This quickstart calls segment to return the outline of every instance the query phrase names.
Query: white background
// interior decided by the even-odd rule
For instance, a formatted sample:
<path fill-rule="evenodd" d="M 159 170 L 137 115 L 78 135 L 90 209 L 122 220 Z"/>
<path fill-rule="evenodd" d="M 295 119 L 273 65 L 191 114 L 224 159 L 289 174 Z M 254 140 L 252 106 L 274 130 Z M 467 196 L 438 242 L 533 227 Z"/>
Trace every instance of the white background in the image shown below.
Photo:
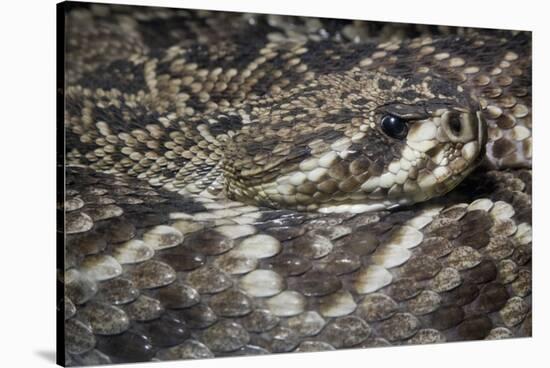
<path fill-rule="evenodd" d="M 28 1 L 2 2 L 0 28 L 0 186 L 0 367 L 44 367 L 53 365 L 55 354 L 55 42 L 55 1 Z M 455 343 L 434 346 L 352 350 L 326 353 L 276 355 L 167 363 L 156 363 L 155 367 L 235 367 L 239 368 L 294 366 L 337 367 L 353 365 L 360 367 L 477 367 L 481 366 L 504 367 L 548 366 L 548 351 L 550 344 L 549 265 L 550 261 L 548 228 L 549 184 L 548 180 L 549 132 L 549 78 L 550 60 L 549 13 L 544 1 L 470 0 L 436 1 L 408 0 L 333 1 L 261 0 L 143 1 L 132 0 L 133 4 L 152 5 L 346 18 L 533 30 L 534 112 L 535 139 L 534 150 L 534 296 L 533 338 L 491 342 Z"/>

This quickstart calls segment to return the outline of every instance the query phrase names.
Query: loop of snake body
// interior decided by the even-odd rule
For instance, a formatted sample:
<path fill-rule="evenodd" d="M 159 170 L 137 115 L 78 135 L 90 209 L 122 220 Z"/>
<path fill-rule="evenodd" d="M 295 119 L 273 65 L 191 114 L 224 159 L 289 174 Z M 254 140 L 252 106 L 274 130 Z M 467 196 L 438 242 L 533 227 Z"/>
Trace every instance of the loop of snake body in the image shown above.
<path fill-rule="evenodd" d="M 119 6 L 67 6 L 65 17 L 65 199 L 59 206 L 65 217 L 65 264 L 57 271 L 64 290 L 65 363 L 69 366 L 432 343 L 531 336 L 531 35 L 527 32 L 435 27 L 338 20 Z"/>

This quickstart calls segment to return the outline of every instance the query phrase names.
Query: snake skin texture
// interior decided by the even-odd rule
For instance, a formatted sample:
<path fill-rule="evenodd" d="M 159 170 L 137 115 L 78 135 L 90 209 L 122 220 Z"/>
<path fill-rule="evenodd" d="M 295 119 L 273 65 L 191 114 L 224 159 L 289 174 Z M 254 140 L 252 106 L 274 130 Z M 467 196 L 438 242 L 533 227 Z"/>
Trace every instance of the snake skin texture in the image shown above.
<path fill-rule="evenodd" d="M 73 366 L 434 343 L 531 336 L 531 36 L 529 32 L 475 29 L 139 7 L 71 4 L 65 7 L 65 160 L 65 199 L 58 207 L 64 214 L 65 262 L 57 274 L 66 294 L 59 304 L 64 315 L 65 364 Z M 408 121 L 403 137 L 390 137 L 380 123 L 387 115 Z"/>

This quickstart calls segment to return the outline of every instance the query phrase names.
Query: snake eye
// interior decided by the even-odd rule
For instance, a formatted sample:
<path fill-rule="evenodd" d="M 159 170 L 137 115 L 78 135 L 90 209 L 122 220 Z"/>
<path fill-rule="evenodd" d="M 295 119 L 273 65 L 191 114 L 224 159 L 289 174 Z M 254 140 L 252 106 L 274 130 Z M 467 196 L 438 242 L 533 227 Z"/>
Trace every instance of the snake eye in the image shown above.
<path fill-rule="evenodd" d="M 396 116 L 392 115 L 384 115 L 380 121 L 381 127 L 385 134 L 393 138 L 401 140 L 405 138 L 408 132 L 408 128 L 405 120 Z"/>

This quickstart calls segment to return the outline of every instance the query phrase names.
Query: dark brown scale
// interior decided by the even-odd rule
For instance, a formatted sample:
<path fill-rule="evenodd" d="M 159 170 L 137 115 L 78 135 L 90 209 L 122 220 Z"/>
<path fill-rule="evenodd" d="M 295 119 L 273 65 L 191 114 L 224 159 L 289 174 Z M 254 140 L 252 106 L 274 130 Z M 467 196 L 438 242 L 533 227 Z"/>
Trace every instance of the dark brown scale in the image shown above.
<path fill-rule="evenodd" d="M 345 348 L 355 346 L 366 340 L 372 334 L 372 328 L 360 318 L 353 316 L 348 316 L 337 319 L 328 324 L 322 332 L 320 336 L 321 339 L 327 342 L 332 346 L 338 348 Z"/>
<path fill-rule="evenodd" d="M 444 306 L 461 306 L 466 305 L 472 302 L 479 294 L 479 290 L 478 286 L 468 282 L 464 282 L 458 287 L 447 292 L 441 294 L 441 304 Z"/>
<path fill-rule="evenodd" d="M 365 321 L 370 322 L 378 321 L 387 319 L 396 313 L 398 309 L 398 305 L 393 299 L 386 295 L 382 294 L 370 294 L 363 299 L 358 311 L 358 315 L 362 317 Z"/>
<path fill-rule="evenodd" d="M 445 330 L 456 326 L 461 323 L 464 319 L 465 314 L 463 308 L 456 306 L 451 306 L 449 307 L 442 307 L 438 309 L 430 315 L 428 317 L 430 320 L 433 327 L 439 330 Z"/>
<path fill-rule="evenodd" d="M 388 291 L 388 295 L 390 295 L 394 300 L 399 302 L 407 300 L 413 298 L 421 292 L 423 288 L 421 284 L 411 278 L 402 278 L 393 282 L 391 286 Z"/>
<path fill-rule="evenodd" d="M 307 296 L 322 296 L 330 294 L 338 290 L 342 287 L 341 281 L 336 277 L 321 271 L 311 271 L 293 280 L 288 280 L 293 282 L 289 286 L 289 287 L 298 291 Z"/>
<path fill-rule="evenodd" d="M 496 278 L 497 274 L 497 268 L 494 262 L 489 260 L 482 261 L 482 262 L 473 268 L 467 270 L 462 273 L 462 277 L 466 280 L 478 284 L 483 284 L 492 281 Z"/>
<path fill-rule="evenodd" d="M 380 242 L 377 236 L 376 232 L 372 231 L 368 226 L 357 228 L 357 230 L 349 236 L 341 240 L 343 247 L 351 252 L 360 256 L 372 254 L 377 248 Z"/>
<path fill-rule="evenodd" d="M 225 317 L 234 317 L 243 316 L 251 312 L 252 308 L 251 306 L 252 302 L 247 295 L 239 291 L 233 290 L 228 290 L 226 291 L 215 295 L 210 299 L 209 304 L 216 314 Z"/>
<path fill-rule="evenodd" d="M 159 300 L 165 308 L 174 309 L 178 309 L 187 308 L 198 303 L 200 299 L 200 296 L 197 291 L 188 285 L 178 281 L 173 283 L 166 287 L 161 289 L 158 294 L 158 298 Z"/>
<path fill-rule="evenodd" d="M 189 249 L 198 252 L 200 252 L 208 256 L 224 253 L 233 248 L 234 246 L 233 240 L 224 236 L 216 231 L 205 229 L 193 233 L 186 237 L 185 237 L 183 245 Z"/>
<path fill-rule="evenodd" d="M 135 301 L 129 304 L 124 306 L 124 309 L 130 318 L 135 321 L 146 321 L 153 320 L 158 318 L 164 313 L 164 309 L 161 303 L 156 299 L 151 298 L 147 296 L 142 295 Z"/>
<path fill-rule="evenodd" d="M 325 260 L 325 264 L 323 268 L 324 271 L 337 275 L 347 274 L 357 270 L 361 265 L 360 258 L 352 253 L 341 251 L 331 253 Z"/>
<path fill-rule="evenodd" d="M 134 287 L 134 284 L 130 280 L 122 278 L 117 278 L 106 281 L 100 284 L 98 298 L 115 305 L 126 304 L 133 301 L 138 298 L 139 294 L 139 290 Z"/>
<path fill-rule="evenodd" d="M 263 309 L 256 309 L 251 313 L 244 317 L 240 319 L 240 323 L 249 331 L 254 332 L 262 332 L 270 330 L 279 324 L 279 318 L 267 310 Z"/>
<path fill-rule="evenodd" d="M 481 316 L 476 316 L 465 319 L 458 327 L 457 330 L 460 337 L 467 340 L 480 340 L 485 338 L 489 333 L 493 325 L 490 319 L 486 316 L 479 315 Z"/>
<path fill-rule="evenodd" d="M 414 335 L 418 330 L 420 326 L 419 321 L 413 316 L 409 314 L 403 313 L 397 313 L 388 319 L 381 322 L 378 328 L 378 330 L 384 338 L 392 342 L 405 339 L 410 337 Z"/>
<path fill-rule="evenodd" d="M 502 138 L 494 142 L 493 146 L 493 150 L 492 150 L 495 157 L 500 158 L 507 156 L 515 152 L 516 148 L 513 144 L 513 143 L 508 140 L 504 138 Z"/>
<path fill-rule="evenodd" d="M 189 331 L 186 325 L 181 320 L 167 316 L 164 316 L 156 320 L 137 325 L 136 330 L 140 331 L 145 335 L 149 337 L 153 345 L 157 347 L 171 347 L 183 343 L 189 336 Z"/>
<path fill-rule="evenodd" d="M 271 266 L 278 272 L 284 275 L 294 276 L 299 275 L 309 270 L 312 266 L 311 262 L 306 258 L 298 254 L 288 253 L 277 257 L 271 262 Z"/>
<path fill-rule="evenodd" d="M 238 323 L 227 320 L 223 320 L 204 331 L 202 338 L 206 345 L 211 347 L 212 350 L 218 352 L 227 352 L 235 350 L 242 347 L 247 344 L 250 339 L 248 332 Z"/>
<path fill-rule="evenodd" d="M 483 287 L 480 291 L 479 296 L 472 306 L 474 311 L 478 313 L 487 313 L 497 311 L 501 309 L 504 305 L 509 297 L 509 293 L 504 286 L 498 283 L 490 283 Z"/>
<path fill-rule="evenodd" d="M 179 247 L 174 250 L 171 249 L 164 252 L 160 252 L 158 258 L 162 261 L 170 265 L 174 270 L 178 272 L 189 271 L 193 270 L 205 264 L 206 260 L 204 255 L 200 253 L 189 251 L 187 248 Z"/>
<path fill-rule="evenodd" d="M 95 254 L 99 253 L 105 249 L 107 245 L 107 242 L 103 234 L 93 233 L 87 233 L 83 236 L 78 236 L 68 237 L 66 246 L 67 248 L 75 251 L 79 254 L 84 256 L 85 255 Z"/>
<path fill-rule="evenodd" d="M 176 274 L 170 266 L 162 262 L 154 260 L 153 260 L 142 263 L 132 270 L 131 275 L 131 279 L 138 288 L 150 289 L 168 285 L 175 281 L 176 277 Z"/>
<path fill-rule="evenodd" d="M 298 334 L 292 329 L 283 326 L 279 326 L 266 333 L 268 342 L 265 345 L 268 350 L 264 350 L 267 352 L 270 351 L 275 353 L 279 353 L 286 352 L 293 350 L 300 343 L 300 338 Z"/>
<path fill-rule="evenodd" d="M 154 355 L 154 349 L 150 338 L 146 335 L 132 331 L 128 331 L 123 334 L 101 338 L 98 342 L 98 348 L 119 362 L 137 362 L 150 360 Z"/>
<path fill-rule="evenodd" d="M 304 234 L 305 229 L 301 227 L 281 226 L 283 227 L 272 227 L 264 229 L 264 232 L 276 238 L 280 241 L 284 241 L 293 239 Z"/>
<path fill-rule="evenodd" d="M 440 263 L 433 257 L 426 255 L 422 255 L 410 259 L 407 263 L 403 268 L 404 275 L 410 277 L 415 280 L 420 281 L 430 279 L 436 275 L 440 271 L 442 267 Z"/>
<path fill-rule="evenodd" d="M 468 229 L 468 231 L 463 233 L 457 238 L 452 242 L 457 246 L 467 246 L 475 249 L 479 249 L 483 248 L 489 243 L 490 237 L 486 232 L 485 234 L 486 229 L 479 231 Z"/>
<path fill-rule="evenodd" d="M 199 303 L 191 307 L 183 309 L 173 313 L 182 319 L 190 328 L 201 329 L 205 328 L 215 323 L 219 319 L 215 313 L 207 304 L 203 303 Z"/>

